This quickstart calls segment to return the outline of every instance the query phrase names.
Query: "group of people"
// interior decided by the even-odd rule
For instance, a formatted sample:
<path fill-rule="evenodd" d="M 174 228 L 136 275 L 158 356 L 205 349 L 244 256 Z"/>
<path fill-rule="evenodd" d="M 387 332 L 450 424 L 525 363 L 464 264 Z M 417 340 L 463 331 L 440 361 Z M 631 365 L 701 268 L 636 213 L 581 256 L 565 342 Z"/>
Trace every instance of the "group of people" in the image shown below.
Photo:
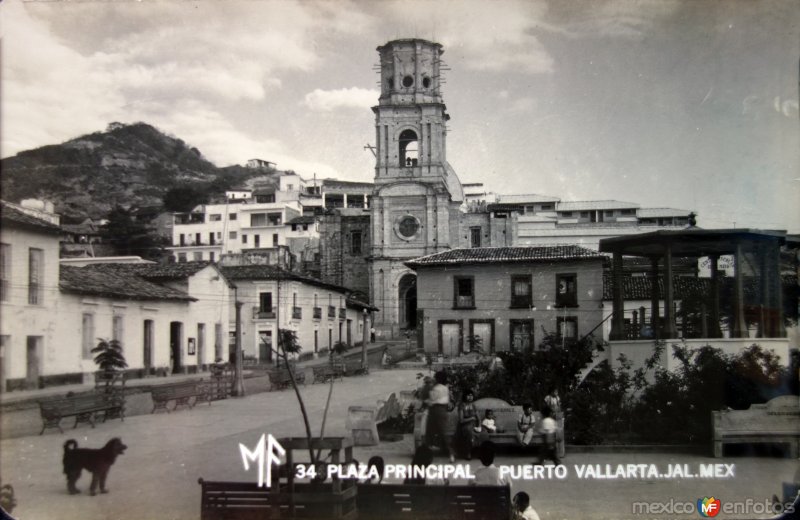
<path fill-rule="evenodd" d="M 541 420 L 537 422 L 531 403 L 525 403 L 516 424 L 516 435 L 521 446 L 530 446 L 538 435 L 540 440 L 539 464 L 549 459 L 556 464 L 560 463 L 556 447 L 557 418 L 561 413 L 561 402 L 557 390 L 554 386 L 545 398 L 541 413 Z M 447 431 L 448 411 L 450 404 L 450 393 L 447 383 L 447 375 L 443 370 L 435 373 L 433 378 L 426 377 L 422 389 L 423 404 L 427 411 L 425 442 L 429 447 L 439 446 L 452 463 L 455 459 L 454 444 Z M 475 405 L 475 394 L 470 388 L 462 392 L 462 399 L 457 408 L 458 420 L 456 435 L 456 440 L 465 459 L 471 460 L 474 449 L 490 439 L 491 434 L 505 432 L 496 423 L 494 412 L 490 409 L 485 409 L 482 419 Z"/>

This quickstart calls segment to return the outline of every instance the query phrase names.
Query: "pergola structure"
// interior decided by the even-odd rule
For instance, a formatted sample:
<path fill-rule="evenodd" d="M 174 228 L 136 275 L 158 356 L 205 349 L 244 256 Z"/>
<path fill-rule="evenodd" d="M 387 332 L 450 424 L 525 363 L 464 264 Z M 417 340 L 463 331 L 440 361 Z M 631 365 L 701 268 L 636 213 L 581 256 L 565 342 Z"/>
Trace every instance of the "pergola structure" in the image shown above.
<path fill-rule="evenodd" d="M 720 338 L 720 276 L 717 262 L 722 255 L 733 255 L 735 268 L 733 314 L 731 338 L 747 338 L 748 332 L 745 315 L 744 280 L 746 271 L 758 280 L 757 296 L 759 309 L 757 336 L 765 338 L 786 338 L 784 323 L 780 266 L 780 247 L 788 242 L 786 232 L 744 229 L 705 230 L 696 227 L 677 231 L 664 230 L 647 233 L 609 238 L 600 240 L 599 251 L 612 254 L 613 304 L 612 326 L 609 340 L 626 340 L 622 286 L 623 256 L 649 257 L 651 263 L 650 276 L 652 281 L 651 310 L 651 327 L 657 339 L 670 339 L 678 337 L 674 308 L 673 259 L 684 257 L 709 257 L 711 272 L 711 304 L 708 310 L 711 325 L 707 332 L 709 338 Z M 659 266 L 663 266 L 664 294 L 659 294 Z M 664 319 L 659 319 L 659 303 L 663 297 Z"/>

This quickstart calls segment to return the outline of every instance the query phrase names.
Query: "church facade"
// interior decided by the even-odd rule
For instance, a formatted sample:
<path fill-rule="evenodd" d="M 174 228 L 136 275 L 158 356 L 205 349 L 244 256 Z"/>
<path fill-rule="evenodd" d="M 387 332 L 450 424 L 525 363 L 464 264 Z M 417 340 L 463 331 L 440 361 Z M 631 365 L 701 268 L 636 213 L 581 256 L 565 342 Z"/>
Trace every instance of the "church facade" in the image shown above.
<path fill-rule="evenodd" d="M 465 198 L 460 181 L 446 159 L 446 124 L 449 118 L 440 90 L 442 45 L 417 38 L 391 41 L 377 49 L 380 55 L 381 93 L 377 107 L 372 107 L 375 114 L 376 146 L 375 187 L 372 199 L 371 218 L 371 256 L 369 260 L 370 297 L 372 304 L 381 309 L 374 320 L 375 328 L 382 334 L 396 334 L 401 329 L 415 327 L 417 318 L 416 274 L 403 263 L 408 260 L 458 247 L 457 240 L 461 205 Z"/>

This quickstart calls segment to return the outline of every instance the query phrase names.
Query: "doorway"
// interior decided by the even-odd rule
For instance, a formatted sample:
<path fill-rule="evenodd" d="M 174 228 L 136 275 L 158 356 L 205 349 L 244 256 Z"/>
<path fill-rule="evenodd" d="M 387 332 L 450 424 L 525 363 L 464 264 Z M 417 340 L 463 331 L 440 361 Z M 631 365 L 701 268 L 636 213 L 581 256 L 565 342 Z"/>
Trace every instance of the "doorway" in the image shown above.
<path fill-rule="evenodd" d="M 26 388 L 31 389 L 39 388 L 41 350 L 42 338 L 41 336 L 27 336 L 26 345 Z"/>
<path fill-rule="evenodd" d="M 154 324 L 153 320 L 144 320 L 143 331 L 143 365 L 145 370 L 145 374 L 149 374 L 153 364 L 152 354 L 154 337 Z"/>
<path fill-rule="evenodd" d="M 272 363 L 272 351 L 273 347 L 272 332 L 271 330 L 269 331 L 259 331 L 258 335 L 259 337 L 259 363 Z"/>
<path fill-rule="evenodd" d="M 172 374 L 182 373 L 182 354 L 183 326 L 182 322 L 170 322 L 170 361 L 172 368 Z"/>
<path fill-rule="evenodd" d="M 416 285 L 417 279 L 415 275 L 411 274 L 406 274 L 400 280 L 398 284 L 399 320 L 401 328 L 408 329 L 416 329 L 417 307 L 417 289 Z"/>

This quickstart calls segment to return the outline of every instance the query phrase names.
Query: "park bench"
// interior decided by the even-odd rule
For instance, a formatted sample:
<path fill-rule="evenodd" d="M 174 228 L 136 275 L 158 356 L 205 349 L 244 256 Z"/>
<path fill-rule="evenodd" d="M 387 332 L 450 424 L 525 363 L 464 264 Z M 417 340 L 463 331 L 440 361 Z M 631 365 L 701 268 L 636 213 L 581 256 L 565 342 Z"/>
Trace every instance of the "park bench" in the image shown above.
<path fill-rule="evenodd" d="M 377 430 L 377 425 L 384 422 L 388 419 L 396 416 L 402 414 L 402 409 L 394 393 L 389 396 L 387 401 L 378 401 L 377 406 L 373 407 L 369 406 L 352 406 L 348 407 L 348 413 L 346 421 L 346 429 L 350 431 L 355 446 L 373 446 L 378 444 L 379 440 L 379 436 Z"/>
<path fill-rule="evenodd" d="M 464 519 L 485 520 L 502 520 L 511 518 L 510 488 L 505 486 L 443 485 L 409 484 L 362 484 L 357 486 L 357 495 L 356 499 L 359 518 L 389 520 L 413 519 L 418 520 L 460 520 Z"/>
<path fill-rule="evenodd" d="M 347 518 L 392 520 L 399 519 L 430 520 L 502 520 L 511 518 L 510 488 L 506 486 L 481 486 L 461 485 L 436 486 L 413 484 L 362 484 L 355 486 L 344 484 L 340 496 L 343 503 L 355 495 L 356 508 L 350 511 L 344 510 L 339 518 Z M 293 497 L 284 486 L 277 488 L 260 487 L 254 482 L 235 482 L 205 481 L 201 477 L 198 481 L 201 486 L 201 520 L 252 520 L 266 518 L 331 518 L 329 484 L 315 485 L 304 483 L 295 483 Z M 316 509 L 312 500 L 315 496 L 320 503 Z M 293 505 L 295 509 L 294 514 L 289 511 Z"/>
<path fill-rule="evenodd" d="M 103 422 L 107 419 L 116 417 L 124 421 L 124 410 L 125 404 L 124 397 L 117 396 L 100 392 L 94 392 L 89 394 L 75 395 L 69 395 L 63 398 L 48 399 L 39 401 L 40 409 L 43 425 L 40 435 L 48 428 L 57 428 L 63 433 L 60 423 L 63 418 L 74 416 L 75 420 L 74 428 L 81 422 L 87 422 L 94 428 L 97 418 L 101 413 Z"/>
<path fill-rule="evenodd" d="M 312 384 L 319 383 L 324 383 L 332 379 L 343 379 L 345 373 L 345 369 L 343 364 L 337 362 L 332 364 L 330 363 L 324 365 L 314 366 L 312 367 L 313 379 Z"/>
<path fill-rule="evenodd" d="M 157 386 L 152 388 L 151 393 L 154 406 L 151 414 L 160 409 L 165 409 L 168 413 L 175 410 L 180 406 L 187 406 L 191 409 L 196 403 L 200 399 L 206 400 L 210 406 L 211 400 L 208 385 L 200 381 L 189 381 Z M 168 403 L 175 400 L 175 405 L 172 410 L 167 407 Z"/>
<path fill-rule="evenodd" d="M 800 404 L 796 395 L 785 395 L 773 399 L 766 403 L 752 405 L 746 410 L 729 410 L 713 412 L 714 457 L 722 457 L 723 444 L 744 443 L 765 443 L 788 444 L 791 458 L 796 459 L 800 450 Z"/>
<path fill-rule="evenodd" d="M 490 409 L 494 412 L 497 429 L 497 433 L 481 433 L 481 439 L 490 441 L 496 445 L 515 446 L 520 446 L 517 436 L 517 421 L 522 412 L 522 406 L 511 405 L 503 400 L 495 398 L 482 398 L 474 402 L 479 422 L 483 420 L 486 410 Z M 414 438 L 415 446 L 419 446 L 425 437 L 425 425 L 423 420 L 424 414 L 420 412 L 415 415 Z M 565 456 L 565 448 L 563 424 L 563 417 L 558 421 L 558 428 L 556 432 L 556 441 L 557 453 L 560 458 Z M 458 422 L 457 407 L 449 412 L 446 433 L 451 436 L 456 434 Z M 542 435 L 533 435 L 530 446 L 540 446 L 543 442 Z M 540 412 L 534 411 L 536 429 L 542 420 Z"/>
<path fill-rule="evenodd" d="M 369 374 L 369 366 L 363 366 L 360 358 L 358 359 L 348 359 L 344 361 L 344 374 L 348 376 L 353 375 L 360 375 Z"/>
<path fill-rule="evenodd" d="M 268 375 L 270 383 L 270 389 L 282 390 L 291 386 L 291 381 L 289 371 L 285 368 L 279 368 L 268 371 Z M 292 365 L 291 369 L 296 383 L 305 385 L 305 373 L 302 369 L 297 371 Z"/>

